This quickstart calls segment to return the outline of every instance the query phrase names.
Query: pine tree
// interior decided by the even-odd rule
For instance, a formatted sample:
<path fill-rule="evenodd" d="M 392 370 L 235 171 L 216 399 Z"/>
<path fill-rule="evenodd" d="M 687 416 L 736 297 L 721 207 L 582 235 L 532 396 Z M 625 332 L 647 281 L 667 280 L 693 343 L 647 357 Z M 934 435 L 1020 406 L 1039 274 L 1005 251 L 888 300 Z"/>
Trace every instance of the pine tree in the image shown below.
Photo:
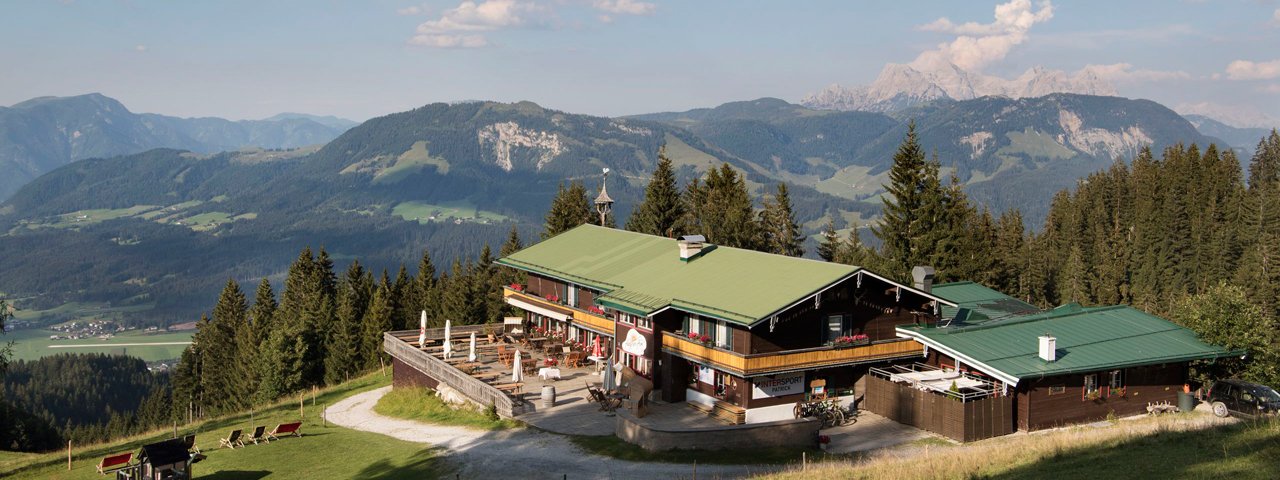
<path fill-rule="evenodd" d="M 585 188 L 581 182 L 574 181 L 566 188 L 564 184 L 560 184 L 546 217 L 542 238 L 546 239 L 584 224 L 591 223 L 596 216 L 590 202 L 587 197 Z"/>
<path fill-rule="evenodd" d="M 761 242 L 760 225 L 757 221 L 750 197 L 746 188 L 745 179 L 728 164 L 724 163 L 718 168 L 711 169 L 707 174 L 705 183 L 692 182 L 686 192 L 686 204 L 692 207 L 688 209 L 692 216 L 691 225 L 705 236 L 709 242 L 725 246 L 749 249 L 757 249 Z"/>
<path fill-rule="evenodd" d="M 884 186 L 886 194 L 881 197 L 883 204 L 881 221 L 872 230 L 882 242 L 882 255 L 889 269 L 886 273 L 893 277 L 904 278 L 920 257 L 918 251 L 920 246 L 916 244 L 922 233 L 922 228 L 927 221 L 925 213 L 926 162 L 924 152 L 918 141 L 914 120 L 908 124 L 907 134 L 895 153 L 889 175 L 889 184 Z"/>
<path fill-rule="evenodd" d="M 760 220 L 763 232 L 763 247 L 765 251 L 777 254 L 796 257 L 802 256 L 804 252 L 803 245 L 804 239 L 799 226 L 795 220 L 786 183 L 778 183 L 777 192 L 773 200 L 765 202 L 765 207 L 760 214 Z"/>
<path fill-rule="evenodd" d="M 474 289 L 473 294 L 480 308 L 475 310 L 478 315 L 471 323 L 493 323 L 501 317 L 505 309 L 505 303 L 502 297 L 501 288 L 502 284 L 489 245 L 485 243 L 474 267 L 472 274 Z"/>
<path fill-rule="evenodd" d="M 382 365 L 383 356 L 382 351 L 383 333 L 392 329 L 391 317 L 394 313 L 392 309 L 388 298 L 391 293 L 391 287 L 384 272 L 383 279 L 377 286 L 370 301 L 362 322 L 361 336 L 363 345 L 363 352 L 361 356 L 365 362 L 364 368 L 369 369 L 376 368 Z"/>
<path fill-rule="evenodd" d="M 500 257 L 507 257 L 523 249 L 524 246 L 521 240 L 516 226 L 512 225 L 507 238 L 500 250 Z M 523 272 L 510 267 L 502 266 L 498 266 L 497 270 L 499 278 L 499 286 L 524 283 L 525 277 Z"/>
<path fill-rule="evenodd" d="M 276 327 L 275 316 L 278 307 L 274 292 L 269 281 L 263 277 L 256 291 L 254 304 L 248 311 L 249 328 L 245 329 L 251 335 L 243 336 L 237 342 L 244 356 L 241 361 L 250 366 L 249 371 L 248 392 L 255 392 L 260 389 L 262 380 L 271 366 L 271 356 L 267 353 L 268 348 L 267 341 L 272 330 Z"/>
<path fill-rule="evenodd" d="M 203 370 L 201 380 L 206 396 L 207 406 L 214 412 L 230 412 L 241 408 L 243 396 L 238 393 L 247 391 L 245 365 L 239 361 L 236 340 L 238 331 L 245 327 L 247 310 L 245 297 L 235 280 L 228 280 L 213 310 L 212 317 L 206 321 L 193 337 L 193 342 L 201 345 L 202 360 L 208 365 L 215 365 L 218 367 Z"/>
<path fill-rule="evenodd" d="M 416 329 L 420 316 L 420 309 L 415 308 L 412 303 L 413 293 L 413 286 L 404 264 L 401 264 L 392 286 L 392 292 L 391 301 L 395 315 L 393 322 L 393 328 L 400 329 Z"/>
<path fill-rule="evenodd" d="M 332 335 L 328 342 L 328 354 L 325 359 L 325 383 L 333 384 L 347 380 L 365 366 L 363 359 L 364 345 L 362 338 L 362 322 L 372 294 L 366 282 L 370 278 L 358 261 L 353 261 L 339 284 L 336 324 Z"/>
<path fill-rule="evenodd" d="M 841 249 L 841 241 L 836 230 L 833 217 L 829 217 L 828 222 L 821 234 L 821 238 L 817 251 L 818 256 L 822 259 L 829 262 L 835 261 Z"/>
<path fill-rule="evenodd" d="M 863 245 L 857 227 L 851 227 L 848 235 L 846 241 L 839 245 L 835 261 L 840 263 L 868 268 L 872 268 L 879 263 L 873 251 L 869 248 Z"/>
<path fill-rule="evenodd" d="M 665 146 L 659 150 L 657 166 L 645 191 L 645 196 L 641 203 L 634 208 L 626 224 L 626 230 L 654 235 L 674 237 L 680 234 L 676 229 L 686 212 L 684 203 L 680 197 L 680 192 L 676 184 L 676 179 L 672 161 L 666 156 Z"/>
<path fill-rule="evenodd" d="M 1057 296 L 1064 302 L 1086 302 L 1088 289 L 1087 278 L 1087 268 L 1083 260 L 1083 254 L 1079 245 L 1071 245 L 1070 253 L 1066 260 L 1058 286 Z"/>
<path fill-rule="evenodd" d="M 410 313 L 411 321 L 418 320 L 421 312 L 426 312 L 428 325 L 433 326 L 443 325 L 440 312 L 437 273 L 428 251 L 424 249 L 417 273 L 413 280 L 411 289 L 412 293 L 412 299 Z"/>

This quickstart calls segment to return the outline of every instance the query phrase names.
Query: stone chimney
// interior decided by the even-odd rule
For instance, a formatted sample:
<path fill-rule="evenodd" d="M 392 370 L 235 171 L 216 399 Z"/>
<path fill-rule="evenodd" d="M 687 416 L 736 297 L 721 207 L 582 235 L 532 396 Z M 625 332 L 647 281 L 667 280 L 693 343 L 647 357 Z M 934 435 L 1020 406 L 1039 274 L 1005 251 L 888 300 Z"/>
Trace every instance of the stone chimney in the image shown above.
<path fill-rule="evenodd" d="M 700 235 L 687 235 L 682 237 L 677 242 L 679 248 L 680 260 L 686 262 L 690 261 L 703 253 L 704 247 L 706 240 L 704 236 Z"/>
<path fill-rule="evenodd" d="M 1039 357 L 1046 362 L 1052 362 L 1056 361 L 1056 338 L 1047 334 L 1039 337 Z"/>
<path fill-rule="evenodd" d="M 927 293 L 931 292 L 932 287 L 935 276 L 935 269 L 930 266 L 917 266 L 912 269 L 912 274 L 914 281 L 913 285 L 916 289 Z"/>

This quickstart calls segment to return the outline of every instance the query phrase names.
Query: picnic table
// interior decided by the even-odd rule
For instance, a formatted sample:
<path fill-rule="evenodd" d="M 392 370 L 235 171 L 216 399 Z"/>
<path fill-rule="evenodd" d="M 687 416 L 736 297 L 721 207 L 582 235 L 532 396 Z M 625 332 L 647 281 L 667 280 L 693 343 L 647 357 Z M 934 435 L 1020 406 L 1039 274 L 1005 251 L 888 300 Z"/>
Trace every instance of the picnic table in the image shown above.
<path fill-rule="evenodd" d="M 501 391 L 505 392 L 519 394 L 522 390 L 523 384 L 521 381 L 516 383 L 511 383 L 494 385 L 494 387 Z"/>
<path fill-rule="evenodd" d="M 488 372 L 473 373 L 469 375 L 479 380 L 484 381 L 495 379 L 503 375 L 501 372 L 495 372 L 492 371 Z"/>

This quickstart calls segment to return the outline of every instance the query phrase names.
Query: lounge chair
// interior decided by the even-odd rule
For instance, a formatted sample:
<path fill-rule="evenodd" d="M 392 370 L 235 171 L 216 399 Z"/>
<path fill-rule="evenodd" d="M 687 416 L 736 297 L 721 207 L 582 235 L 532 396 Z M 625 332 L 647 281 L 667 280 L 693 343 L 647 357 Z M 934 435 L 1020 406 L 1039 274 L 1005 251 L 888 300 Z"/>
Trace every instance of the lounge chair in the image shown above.
<path fill-rule="evenodd" d="M 188 452 L 193 453 L 200 453 L 200 449 L 195 442 L 195 433 L 190 435 L 186 435 L 183 440 L 183 443 Z"/>
<path fill-rule="evenodd" d="M 220 443 L 220 447 L 225 447 L 234 449 L 237 446 L 244 447 L 243 441 L 239 438 L 242 436 L 242 430 L 238 429 L 232 431 L 228 437 L 226 438 L 219 439 Z"/>
<path fill-rule="evenodd" d="M 269 441 L 266 437 L 265 433 L 265 425 L 256 427 L 251 434 L 248 439 L 255 444 L 261 443 L 269 443 Z"/>
<path fill-rule="evenodd" d="M 273 440 L 279 440 L 279 435 L 291 435 L 301 437 L 302 435 L 300 431 L 301 422 L 293 422 L 295 423 L 280 424 L 271 432 L 266 434 L 267 438 Z"/>
<path fill-rule="evenodd" d="M 126 453 L 108 456 L 103 458 L 97 466 L 97 472 L 103 475 L 105 475 L 113 471 L 129 466 L 132 460 L 133 452 Z"/>

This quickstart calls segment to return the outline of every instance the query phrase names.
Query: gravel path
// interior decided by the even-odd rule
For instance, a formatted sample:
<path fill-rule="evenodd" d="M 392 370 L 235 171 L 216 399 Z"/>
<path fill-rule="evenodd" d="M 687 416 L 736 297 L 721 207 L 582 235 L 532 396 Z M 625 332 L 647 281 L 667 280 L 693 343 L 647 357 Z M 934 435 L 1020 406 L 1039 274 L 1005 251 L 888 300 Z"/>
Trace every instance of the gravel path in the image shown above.
<path fill-rule="evenodd" d="M 693 478 L 693 465 L 625 461 L 583 452 L 563 436 L 530 429 L 492 432 L 456 427 L 435 425 L 383 416 L 373 412 L 373 406 L 392 387 L 384 387 L 349 397 L 327 408 L 326 416 L 329 421 L 348 428 L 382 434 L 406 441 L 429 444 L 447 449 L 449 453 L 447 457 L 458 469 L 459 478 L 482 478 L 493 474 L 502 478 L 541 479 L 631 479 L 660 480 Z M 766 466 L 726 466 L 698 465 L 696 474 L 701 478 L 741 478 L 753 473 L 767 473 L 777 468 Z"/>

